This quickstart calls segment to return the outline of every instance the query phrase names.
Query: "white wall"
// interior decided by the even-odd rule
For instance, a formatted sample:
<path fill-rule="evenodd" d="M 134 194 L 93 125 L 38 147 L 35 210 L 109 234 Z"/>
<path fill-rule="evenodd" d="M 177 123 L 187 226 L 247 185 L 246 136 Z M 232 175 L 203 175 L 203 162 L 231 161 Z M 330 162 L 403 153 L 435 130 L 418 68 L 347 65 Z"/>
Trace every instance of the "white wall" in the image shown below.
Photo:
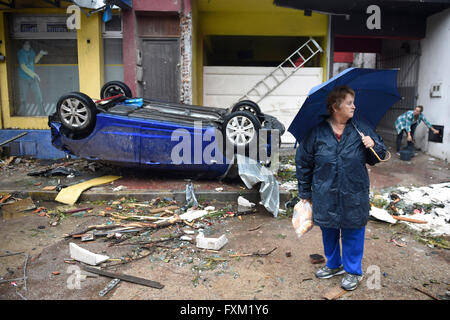
<path fill-rule="evenodd" d="M 227 108 L 233 105 L 249 90 L 267 75 L 271 73 L 274 69 L 273 67 L 204 67 L 203 105 L 207 106 L 216 107 Z M 322 68 L 301 68 L 266 97 L 258 103 L 262 112 L 276 117 L 286 128 L 286 132 L 281 138 L 282 143 L 294 143 L 295 139 L 287 130 L 305 100 L 310 89 L 318 84 L 322 83 Z M 258 96 L 250 96 L 250 100 L 257 101 Z"/>
<path fill-rule="evenodd" d="M 422 54 L 420 58 L 420 62 L 417 105 L 424 105 L 424 115 L 433 125 L 444 125 L 444 132 L 443 143 L 428 142 L 428 128 L 421 123 L 418 127 L 415 135 L 416 145 L 429 154 L 436 157 L 450 161 L 450 8 L 435 15 L 428 17 L 426 36 L 421 42 Z M 433 83 L 442 83 L 442 98 L 430 98 L 430 89 Z"/>

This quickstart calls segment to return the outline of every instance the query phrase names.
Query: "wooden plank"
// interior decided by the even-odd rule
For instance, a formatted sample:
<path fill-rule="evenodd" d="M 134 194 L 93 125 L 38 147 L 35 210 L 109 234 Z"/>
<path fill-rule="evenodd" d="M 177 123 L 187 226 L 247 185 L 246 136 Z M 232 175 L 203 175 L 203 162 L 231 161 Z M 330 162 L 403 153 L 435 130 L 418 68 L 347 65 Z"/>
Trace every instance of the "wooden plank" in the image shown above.
<path fill-rule="evenodd" d="M 392 216 L 394 219 L 404 221 L 415 223 L 425 224 L 429 222 L 426 221 L 413 219 L 405 217 L 396 216 Z"/>
<path fill-rule="evenodd" d="M 334 300 L 339 298 L 344 295 L 347 291 L 344 289 L 340 287 L 335 287 L 325 293 L 323 297 L 328 300 Z"/>
<path fill-rule="evenodd" d="M 88 272 L 115 279 L 119 279 L 125 281 L 142 285 L 158 289 L 163 289 L 164 285 L 154 281 L 142 278 L 132 276 L 128 275 L 118 274 L 113 273 L 88 267 L 86 266 L 82 266 L 82 269 Z"/>

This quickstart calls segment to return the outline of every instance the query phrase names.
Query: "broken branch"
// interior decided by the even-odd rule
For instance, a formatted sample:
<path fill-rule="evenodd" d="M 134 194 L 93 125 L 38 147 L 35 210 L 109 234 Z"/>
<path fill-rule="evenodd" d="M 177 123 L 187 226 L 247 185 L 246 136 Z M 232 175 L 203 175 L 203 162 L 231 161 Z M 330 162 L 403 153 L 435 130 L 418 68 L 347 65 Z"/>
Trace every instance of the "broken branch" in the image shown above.
<path fill-rule="evenodd" d="M 238 254 L 228 255 L 231 257 L 248 257 L 252 256 L 259 257 L 267 256 L 273 252 L 278 248 L 276 247 L 270 251 L 266 253 L 259 253 L 259 251 L 254 253 L 242 254 Z"/>
<path fill-rule="evenodd" d="M 404 221 L 415 223 L 425 224 L 428 222 L 426 221 L 413 219 L 405 217 L 396 216 L 392 216 L 394 219 Z"/>

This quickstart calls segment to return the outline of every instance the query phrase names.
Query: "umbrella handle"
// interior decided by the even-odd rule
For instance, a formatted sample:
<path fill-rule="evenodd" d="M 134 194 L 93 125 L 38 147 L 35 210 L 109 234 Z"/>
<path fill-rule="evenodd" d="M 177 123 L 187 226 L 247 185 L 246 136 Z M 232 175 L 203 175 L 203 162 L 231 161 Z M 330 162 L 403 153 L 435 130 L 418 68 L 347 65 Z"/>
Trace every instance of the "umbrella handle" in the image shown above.
<path fill-rule="evenodd" d="M 386 150 L 388 154 L 388 158 L 383 160 L 383 159 L 380 158 L 378 154 L 377 154 L 373 148 L 374 147 L 370 147 L 370 149 L 379 161 L 384 162 L 388 161 L 391 157 L 391 153 L 390 152 Z M 364 136 L 362 132 L 359 130 L 357 128 L 353 122 L 352 120 L 351 122 L 353 126 L 356 130 L 361 136 L 362 137 Z"/>
<path fill-rule="evenodd" d="M 387 159 L 384 159 L 384 160 L 380 158 L 378 154 L 377 154 L 373 148 L 374 147 L 370 147 L 371 152 L 372 151 L 379 161 L 384 162 L 388 161 L 391 157 L 391 153 L 390 152 L 386 150 L 386 151 L 388 154 L 388 155 Z"/>

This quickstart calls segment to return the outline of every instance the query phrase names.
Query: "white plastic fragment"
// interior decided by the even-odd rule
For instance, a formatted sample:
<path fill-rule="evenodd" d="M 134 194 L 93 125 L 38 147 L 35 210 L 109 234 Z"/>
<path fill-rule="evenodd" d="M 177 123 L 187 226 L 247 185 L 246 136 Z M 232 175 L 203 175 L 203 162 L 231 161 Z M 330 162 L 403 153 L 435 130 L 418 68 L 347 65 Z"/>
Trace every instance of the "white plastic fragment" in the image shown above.
<path fill-rule="evenodd" d="M 215 209 L 215 207 L 213 206 L 208 206 L 204 208 L 204 210 L 209 211 L 214 211 Z"/>
<path fill-rule="evenodd" d="M 243 197 L 241 196 L 239 196 L 238 199 L 238 205 L 246 207 L 251 207 L 255 206 L 255 204 L 249 201 Z"/>
<path fill-rule="evenodd" d="M 191 221 L 204 216 L 204 215 L 208 214 L 208 211 L 204 210 L 189 210 L 178 217 L 183 220 L 187 220 L 188 222 L 192 222 Z"/>
<path fill-rule="evenodd" d="M 379 220 L 394 224 L 398 221 L 392 217 L 386 210 L 378 208 L 374 206 L 373 205 L 370 211 L 370 215 Z"/>
<path fill-rule="evenodd" d="M 180 237 L 180 240 L 188 241 L 192 241 L 193 239 L 191 237 L 183 235 L 183 236 Z"/>
<path fill-rule="evenodd" d="M 203 233 L 201 231 L 198 236 L 196 238 L 196 246 L 199 248 L 214 250 L 220 250 L 228 241 L 228 240 L 225 235 L 220 236 L 222 237 L 216 238 L 205 238 Z"/>
<path fill-rule="evenodd" d="M 71 258 L 84 263 L 91 265 L 97 265 L 109 259 L 109 257 L 107 256 L 93 253 L 73 243 L 69 243 L 70 254 Z"/>

